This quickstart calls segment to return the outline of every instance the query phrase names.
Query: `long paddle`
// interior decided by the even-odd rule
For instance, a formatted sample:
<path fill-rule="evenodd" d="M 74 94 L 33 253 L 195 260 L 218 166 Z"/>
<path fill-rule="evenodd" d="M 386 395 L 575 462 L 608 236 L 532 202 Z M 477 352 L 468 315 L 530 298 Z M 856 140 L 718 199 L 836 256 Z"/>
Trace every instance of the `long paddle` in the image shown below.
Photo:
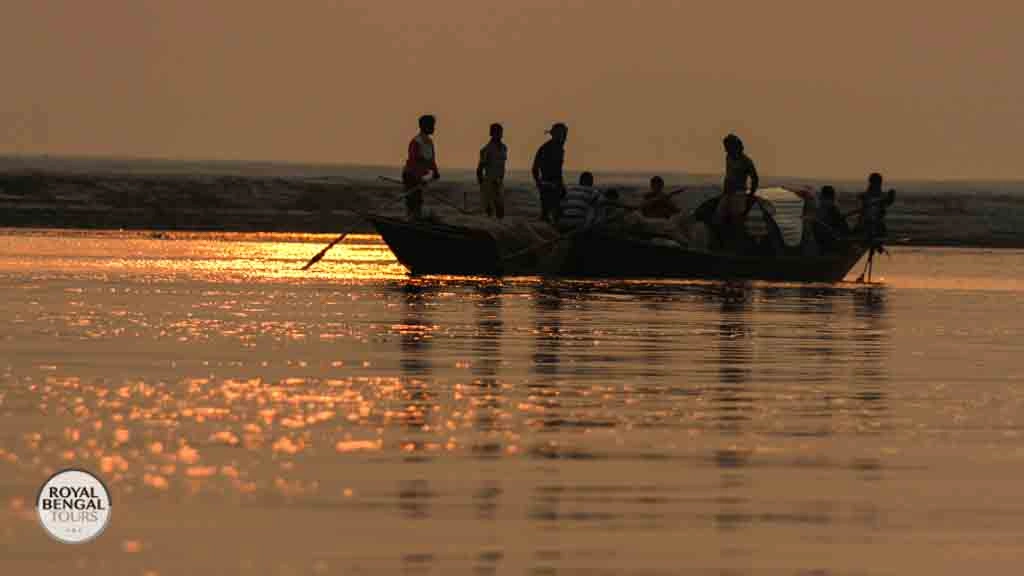
<path fill-rule="evenodd" d="M 319 252 L 302 267 L 301 270 L 307 270 L 321 260 L 331 248 L 340 242 L 347 236 L 348 232 L 345 232 L 340 235 Z"/>
<path fill-rule="evenodd" d="M 347 236 L 348 232 L 344 232 L 326 246 L 305 264 L 301 269 L 303 271 L 308 269 L 323 259 L 327 252 L 337 244 L 343 241 L 346 236 Z M 407 194 L 403 194 L 398 198 L 393 201 L 396 202 L 399 200 L 404 200 L 407 196 Z M 363 214 L 356 212 L 361 215 Z"/>
<path fill-rule="evenodd" d="M 327 252 L 337 244 L 343 241 L 347 234 L 347 232 L 340 235 L 309 260 L 300 270 L 307 270 L 324 258 Z M 455 204 L 450 202 L 445 199 L 438 196 L 439 200 L 453 208 L 464 214 L 470 214 L 472 213 L 459 207 Z M 403 184 L 403 181 L 383 176 L 379 176 L 379 180 L 391 183 Z M 404 194 L 398 199 L 404 199 L 408 197 L 408 194 Z"/>
<path fill-rule="evenodd" d="M 460 207 L 456 204 L 448 200 L 439 194 L 434 197 L 442 203 L 454 209 L 463 214 L 469 215 L 473 215 L 473 213 Z M 378 176 L 379 180 L 386 182 L 404 185 L 402 181 L 397 179 L 384 176 Z M 425 190 L 430 191 L 429 187 L 424 185 Z"/>
<path fill-rule="evenodd" d="M 866 262 L 865 267 L 860 276 L 856 279 L 856 283 L 864 283 L 864 278 L 866 273 L 868 276 L 868 283 L 870 283 L 870 279 L 871 273 L 873 266 L 873 258 L 875 251 L 874 247 L 872 247 L 869 252 L 869 256 Z"/>

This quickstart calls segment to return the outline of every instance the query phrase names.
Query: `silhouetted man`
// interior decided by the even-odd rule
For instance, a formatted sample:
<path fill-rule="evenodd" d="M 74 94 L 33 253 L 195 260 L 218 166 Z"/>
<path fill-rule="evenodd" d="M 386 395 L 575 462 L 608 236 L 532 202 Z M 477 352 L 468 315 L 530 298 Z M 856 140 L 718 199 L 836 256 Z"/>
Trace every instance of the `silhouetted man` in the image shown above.
<path fill-rule="evenodd" d="M 407 160 L 402 173 L 407 213 L 410 220 L 422 217 L 423 191 L 426 184 L 424 178 L 429 174 L 433 174 L 433 181 L 440 178 L 436 160 L 435 150 L 432 136 L 435 132 L 436 118 L 432 115 L 424 115 L 419 118 L 419 132 L 409 143 Z"/>
<path fill-rule="evenodd" d="M 563 230 L 573 230 L 588 223 L 594 216 L 594 207 L 599 195 L 594 187 L 594 178 L 592 172 L 583 172 L 580 176 L 578 186 L 569 186 L 560 202 L 559 228 Z"/>
<path fill-rule="evenodd" d="M 484 211 L 489 217 L 493 215 L 499 220 L 503 218 L 504 212 L 504 197 L 503 182 L 508 154 L 506 145 L 502 142 L 503 128 L 501 124 L 495 123 L 490 126 L 490 141 L 481 149 L 476 174 L 481 194 L 481 201 Z"/>
<path fill-rule="evenodd" d="M 881 238 L 886 236 L 887 232 L 884 220 L 887 207 L 894 202 L 895 190 L 890 190 L 887 195 L 882 192 L 883 180 L 882 175 L 878 173 L 872 173 L 869 177 L 869 182 L 867 190 L 859 195 L 860 207 L 859 231 L 868 239 Z"/>
<path fill-rule="evenodd" d="M 532 167 L 532 175 L 539 191 L 541 203 L 541 220 L 557 225 L 560 215 L 560 202 L 566 191 L 565 183 L 563 179 L 564 147 L 567 137 L 568 130 L 566 124 L 556 122 L 548 132 L 551 136 L 549 140 L 540 147 L 536 153 Z"/>
<path fill-rule="evenodd" d="M 743 217 L 747 211 L 747 200 L 744 196 L 745 191 L 751 196 L 755 195 L 759 184 L 759 178 L 753 161 L 745 154 L 742 140 L 734 134 L 729 134 L 723 140 L 723 145 L 726 152 L 726 166 L 725 177 L 723 181 L 723 193 L 722 200 L 719 205 L 719 214 L 724 216 L 723 221 L 741 225 Z M 749 179 L 750 185 L 749 192 L 747 192 L 747 183 Z"/>
<path fill-rule="evenodd" d="M 650 188 L 648 192 L 643 195 L 644 205 L 642 211 L 643 216 L 649 218 L 657 218 L 668 219 L 680 212 L 679 208 L 674 204 L 669 196 L 664 193 L 664 180 L 659 176 L 653 176 L 650 181 Z"/>
<path fill-rule="evenodd" d="M 818 197 L 814 222 L 814 236 L 821 251 L 827 253 L 837 246 L 850 232 L 846 219 L 841 213 L 836 202 L 836 192 L 834 187 L 827 185 L 822 187 Z"/>
<path fill-rule="evenodd" d="M 744 152 L 744 146 L 740 138 L 733 134 L 729 134 L 723 140 L 723 145 L 726 152 L 726 169 L 722 187 L 723 191 L 717 207 L 716 216 L 720 240 L 726 244 L 732 244 L 742 237 L 743 226 L 748 210 L 747 182 L 750 181 L 749 196 L 753 197 L 758 189 L 759 179 L 754 163 Z"/>

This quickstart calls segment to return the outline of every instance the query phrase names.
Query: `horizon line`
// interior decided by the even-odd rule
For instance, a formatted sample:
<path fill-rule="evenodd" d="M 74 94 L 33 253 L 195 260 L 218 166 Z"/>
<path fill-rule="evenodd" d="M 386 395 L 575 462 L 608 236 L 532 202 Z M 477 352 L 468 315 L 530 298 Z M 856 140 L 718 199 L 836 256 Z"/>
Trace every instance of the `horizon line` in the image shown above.
<path fill-rule="evenodd" d="M 260 165 L 284 167 L 382 169 L 393 170 L 401 168 L 398 164 L 288 160 L 259 159 L 214 158 L 124 155 L 77 153 L 73 154 L 19 153 L 2 152 L 0 156 L 0 162 L 32 160 L 120 162 L 132 162 L 162 164 L 184 164 L 188 163 L 220 165 Z M 720 179 L 723 175 L 715 173 L 691 172 L 679 170 L 664 170 L 641 168 L 600 168 L 596 169 L 566 169 L 567 173 L 580 173 L 587 171 L 597 173 L 636 176 L 648 176 L 656 174 L 675 174 L 693 178 L 715 180 Z M 1024 184 L 1024 177 L 1016 179 L 1005 179 L 984 177 L 962 178 L 934 178 L 892 177 L 886 176 L 888 182 L 947 184 L 952 183 L 975 183 Z M 762 174 L 762 180 L 828 181 L 849 183 L 861 181 L 867 177 L 843 176 L 805 176 Z M 453 165 L 441 170 L 473 172 L 475 167 Z M 509 171 L 529 174 L 529 169 L 515 168 Z M 202 171 L 195 174 L 202 175 Z"/>

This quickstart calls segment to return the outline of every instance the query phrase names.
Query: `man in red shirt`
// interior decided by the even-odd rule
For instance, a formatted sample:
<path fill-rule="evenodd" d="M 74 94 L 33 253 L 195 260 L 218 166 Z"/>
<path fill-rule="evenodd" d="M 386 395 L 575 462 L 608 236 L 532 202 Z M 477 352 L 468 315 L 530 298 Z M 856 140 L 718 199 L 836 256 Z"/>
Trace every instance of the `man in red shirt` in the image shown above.
<path fill-rule="evenodd" d="M 402 178 L 404 186 L 407 215 L 411 220 L 422 217 L 423 191 L 426 182 L 424 178 L 429 174 L 433 174 L 433 181 L 440 178 L 437 166 L 435 150 L 432 135 L 435 130 L 436 118 L 432 115 L 424 115 L 419 118 L 419 132 L 411 141 L 408 147 L 408 157 L 403 169 Z"/>

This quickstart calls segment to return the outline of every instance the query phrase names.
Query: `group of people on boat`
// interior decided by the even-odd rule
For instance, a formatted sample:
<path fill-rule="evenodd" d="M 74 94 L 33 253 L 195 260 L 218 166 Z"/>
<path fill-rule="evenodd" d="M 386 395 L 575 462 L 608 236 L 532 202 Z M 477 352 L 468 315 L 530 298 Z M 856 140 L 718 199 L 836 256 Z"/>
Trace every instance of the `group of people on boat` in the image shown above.
<path fill-rule="evenodd" d="M 871 243 L 876 243 L 887 237 L 887 231 L 885 223 L 887 208 L 895 202 L 895 191 L 891 189 L 883 194 L 883 176 L 878 173 L 873 173 L 869 176 L 867 189 L 857 196 L 859 207 L 845 215 L 841 212 L 837 203 L 837 193 L 833 186 L 825 185 L 816 193 L 808 188 L 793 191 L 804 200 L 803 211 L 803 253 L 810 255 L 833 252 L 844 239 L 852 237 L 862 238 Z M 854 215 L 859 216 L 855 225 L 851 227 L 847 219 Z"/>
<path fill-rule="evenodd" d="M 559 121 L 548 129 L 549 139 L 538 148 L 530 170 L 540 199 L 540 219 L 565 232 L 598 222 L 645 230 L 652 235 L 671 238 L 689 244 L 701 223 L 707 228 L 708 243 L 714 247 L 740 249 L 749 228 L 748 216 L 755 206 L 764 209 L 764 204 L 757 194 L 761 182 L 754 161 L 746 154 L 742 140 L 733 133 L 723 139 L 725 154 L 725 172 L 720 195 L 691 214 L 684 214 L 670 198 L 683 188 L 666 194 L 664 178 L 653 176 L 640 208 L 620 205 L 616 189 L 596 190 L 592 173 L 584 172 L 576 186 L 567 186 L 563 174 L 568 127 Z M 846 238 L 856 234 L 868 239 L 885 237 L 884 220 L 886 207 L 892 204 L 895 192 L 882 193 L 882 175 L 874 173 L 870 176 L 867 190 L 859 196 L 860 208 L 844 216 L 838 208 L 835 187 L 825 186 L 817 193 L 806 189 L 793 191 L 804 201 L 802 245 L 805 254 L 820 254 L 836 250 Z M 411 220 L 423 217 L 424 190 L 428 182 L 440 178 L 433 138 L 437 120 L 432 114 L 419 117 L 419 132 L 410 142 L 402 176 L 407 214 Z M 482 209 L 486 216 L 501 220 L 505 213 L 504 185 L 509 150 L 503 140 L 504 130 L 500 123 L 490 125 L 488 142 L 481 148 L 476 173 Z M 859 213 L 858 223 L 853 227 L 848 226 L 847 217 Z M 649 222 L 658 220 L 672 222 L 665 226 Z"/>

